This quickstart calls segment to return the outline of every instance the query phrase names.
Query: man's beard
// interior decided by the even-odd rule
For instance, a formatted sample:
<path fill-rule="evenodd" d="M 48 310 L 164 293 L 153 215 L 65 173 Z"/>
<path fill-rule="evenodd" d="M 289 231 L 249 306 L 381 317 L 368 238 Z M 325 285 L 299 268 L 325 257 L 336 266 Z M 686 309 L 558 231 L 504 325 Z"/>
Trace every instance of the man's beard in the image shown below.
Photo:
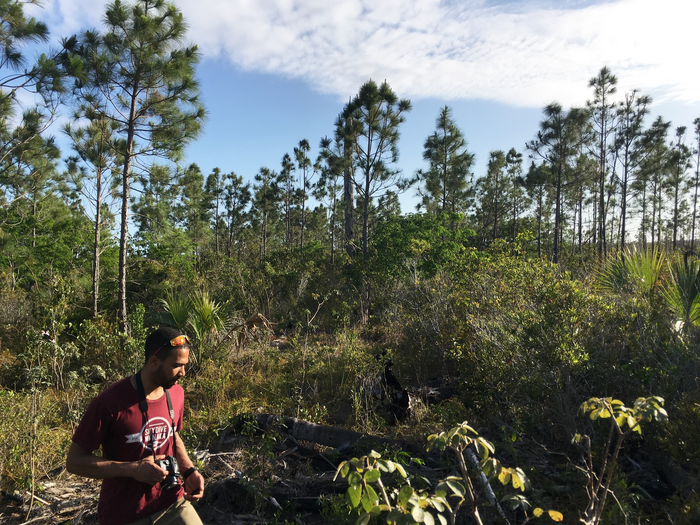
<path fill-rule="evenodd" d="M 171 388 L 176 384 L 180 377 L 177 377 L 167 380 L 163 377 L 162 367 L 160 367 L 157 370 L 158 385 L 167 390 Z"/>

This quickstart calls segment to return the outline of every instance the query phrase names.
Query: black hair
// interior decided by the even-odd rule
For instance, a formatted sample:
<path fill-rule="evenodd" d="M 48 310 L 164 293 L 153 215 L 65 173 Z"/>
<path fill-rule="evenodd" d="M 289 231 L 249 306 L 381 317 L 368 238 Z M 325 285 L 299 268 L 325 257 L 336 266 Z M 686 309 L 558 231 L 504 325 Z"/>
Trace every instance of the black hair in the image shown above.
<path fill-rule="evenodd" d="M 160 360 L 166 359 L 170 354 L 174 348 L 169 344 L 171 340 L 179 336 L 183 335 L 179 330 L 169 327 L 161 327 L 154 331 L 146 338 L 145 345 L 145 361 L 147 362 L 150 357 L 157 352 Z"/>

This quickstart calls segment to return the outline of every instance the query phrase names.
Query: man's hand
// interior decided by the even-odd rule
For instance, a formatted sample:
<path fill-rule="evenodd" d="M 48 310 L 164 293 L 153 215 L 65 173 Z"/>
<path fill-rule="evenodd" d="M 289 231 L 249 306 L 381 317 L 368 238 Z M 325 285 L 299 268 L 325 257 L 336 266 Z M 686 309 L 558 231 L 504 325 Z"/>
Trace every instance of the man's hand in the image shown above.
<path fill-rule="evenodd" d="M 168 473 L 168 472 L 155 464 L 155 459 L 164 459 L 166 455 L 161 455 L 154 458 L 153 456 L 149 456 L 137 462 L 133 477 L 138 481 L 152 485 L 154 485 L 164 480 Z"/>
<path fill-rule="evenodd" d="M 199 471 L 195 471 L 187 477 L 184 481 L 185 494 L 184 496 L 187 501 L 198 501 L 202 497 L 204 490 L 204 479 Z"/>

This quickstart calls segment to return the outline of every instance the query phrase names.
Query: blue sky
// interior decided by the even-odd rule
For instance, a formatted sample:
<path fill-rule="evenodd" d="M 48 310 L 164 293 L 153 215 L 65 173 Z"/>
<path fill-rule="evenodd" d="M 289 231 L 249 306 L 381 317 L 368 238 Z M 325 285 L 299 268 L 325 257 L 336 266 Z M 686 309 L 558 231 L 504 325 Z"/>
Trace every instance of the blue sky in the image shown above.
<path fill-rule="evenodd" d="M 175 0 L 190 25 L 189 40 L 198 44 L 203 57 L 198 76 L 209 117 L 202 137 L 188 149 L 187 162 L 196 162 L 206 174 L 216 167 L 251 179 L 262 165 L 278 171 L 282 156 L 304 138 L 309 140 L 315 158 L 320 138 L 333 133 L 333 120 L 366 79 L 386 80 L 401 98 L 411 98 L 413 107 L 401 129 L 399 166 L 407 175 L 422 167 L 423 140 L 432 132 L 439 109 L 447 103 L 477 158 L 475 176 L 483 175 L 490 150 L 515 148 L 526 154 L 524 144 L 536 134 L 542 107 L 555 100 L 566 106 L 584 104 L 591 95 L 587 83 L 606 64 L 619 79 L 618 97 L 634 88 L 655 98 L 649 122 L 658 114 L 678 125 L 692 126 L 693 119 L 700 116 L 700 73 L 693 62 L 696 28 L 700 15 L 700 3 L 693 0 L 535 0 L 513 1 L 459 0 Z M 99 27 L 106 3 L 102 0 L 47 0 L 35 15 L 48 23 L 55 41 L 87 27 Z M 413 190 L 402 201 L 404 211 L 411 211 Z"/>

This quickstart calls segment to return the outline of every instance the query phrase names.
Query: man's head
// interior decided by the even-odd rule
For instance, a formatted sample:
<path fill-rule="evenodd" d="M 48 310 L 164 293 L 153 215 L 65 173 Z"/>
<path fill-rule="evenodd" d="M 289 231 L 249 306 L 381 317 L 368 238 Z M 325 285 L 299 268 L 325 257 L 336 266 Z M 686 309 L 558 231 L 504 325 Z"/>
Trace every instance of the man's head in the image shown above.
<path fill-rule="evenodd" d="M 176 347 L 183 346 L 189 349 L 189 341 L 186 336 L 176 329 L 169 327 L 161 327 L 154 331 L 146 338 L 145 345 L 145 359 L 146 364 L 152 356 L 156 356 L 159 360 L 165 360 Z"/>
<path fill-rule="evenodd" d="M 172 387 L 179 379 L 185 375 L 185 368 L 189 361 L 189 342 L 186 336 L 173 328 L 161 327 L 148 336 L 145 343 L 145 351 L 146 363 L 144 369 L 145 373 L 150 373 L 156 383 L 166 389 Z"/>

